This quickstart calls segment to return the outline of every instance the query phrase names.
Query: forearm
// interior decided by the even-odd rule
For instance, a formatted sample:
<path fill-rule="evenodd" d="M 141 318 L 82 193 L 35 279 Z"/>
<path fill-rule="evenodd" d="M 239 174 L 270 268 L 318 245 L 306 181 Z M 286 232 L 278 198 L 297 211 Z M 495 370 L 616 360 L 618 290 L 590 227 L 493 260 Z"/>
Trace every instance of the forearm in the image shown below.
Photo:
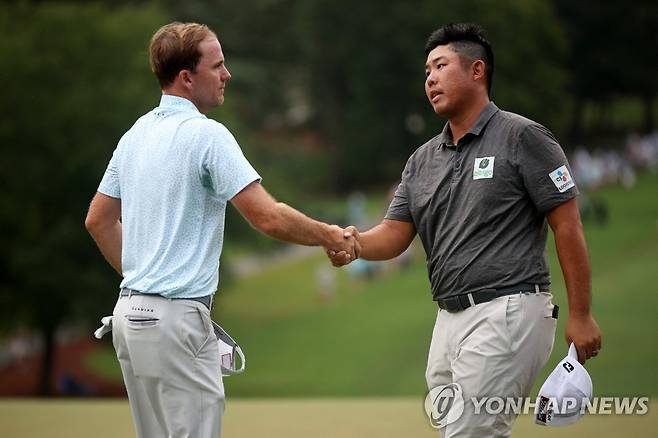
<path fill-rule="evenodd" d="M 312 219 L 295 209 L 282 202 L 276 202 L 268 218 L 260 229 L 264 233 L 271 237 L 284 241 L 292 243 L 310 246 L 329 246 L 334 240 L 331 239 L 332 233 L 343 233 L 339 227 L 326 224 Z"/>
<path fill-rule="evenodd" d="M 569 313 L 565 328 L 565 340 L 575 345 L 580 363 L 584 363 L 588 359 L 597 355 L 601 347 L 601 332 L 591 312 L 591 276 L 586 244 L 576 198 L 572 198 L 550 211 L 546 216 L 553 231 L 559 260 L 565 281 L 569 306 Z"/>
<path fill-rule="evenodd" d="M 272 198 L 258 182 L 253 182 L 230 200 L 252 226 L 261 232 L 271 237 L 287 242 L 311 246 L 323 246 L 328 249 L 340 251 L 348 251 L 351 256 L 359 256 L 355 252 L 355 243 L 353 238 L 346 238 L 343 229 L 335 225 L 329 225 L 310 218 L 284 203 L 278 202 Z"/>
<path fill-rule="evenodd" d="M 361 258 L 369 260 L 388 260 L 396 257 L 403 253 L 409 246 L 415 234 L 415 229 L 397 229 L 385 221 L 373 228 L 360 234 L 361 254 Z"/>
<path fill-rule="evenodd" d="M 569 307 L 569 313 L 576 315 L 589 315 L 591 311 L 591 275 L 587 249 L 581 222 L 575 222 L 562 224 L 554 230 L 556 248 L 560 264 L 563 274 L 567 291 Z"/>
<path fill-rule="evenodd" d="M 121 256 L 122 252 L 122 227 L 121 222 L 117 221 L 118 222 L 105 226 L 99 226 L 88 230 L 102 254 L 111 266 L 122 276 Z"/>

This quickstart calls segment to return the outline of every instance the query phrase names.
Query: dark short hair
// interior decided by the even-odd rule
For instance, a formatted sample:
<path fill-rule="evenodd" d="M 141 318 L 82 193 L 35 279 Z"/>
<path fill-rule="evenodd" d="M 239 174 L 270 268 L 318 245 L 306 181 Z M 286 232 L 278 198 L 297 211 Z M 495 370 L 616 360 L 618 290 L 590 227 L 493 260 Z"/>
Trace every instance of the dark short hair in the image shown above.
<path fill-rule="evenodd" d="M 194 72 L 201 56 L 198 45 L 207 38 L 216 37 L 215 33 L 205 25 L 196 23 L 187 23 L 173 22 L 162 27 L 153 35 L 149 49 L 150 66 L 163 89 L 171 85 L 180 71 L 186 69 Z"/>
<path fill-rule="evenodd" d="M 471 61 L 476 60 L 482 60 L 485 64 L 485 70 L 488 92 L 491 92 L 494 70 L 494 55 L 492 47 L 485 35 L 484 31 L 479 25 L 468 23 L 452 23 L 435 30 L 429 37 L 425 46 L 425 52 L 426 56 L 436 47 L 442 45 L 449 45 L 453 51 L 457 53 Z"/>

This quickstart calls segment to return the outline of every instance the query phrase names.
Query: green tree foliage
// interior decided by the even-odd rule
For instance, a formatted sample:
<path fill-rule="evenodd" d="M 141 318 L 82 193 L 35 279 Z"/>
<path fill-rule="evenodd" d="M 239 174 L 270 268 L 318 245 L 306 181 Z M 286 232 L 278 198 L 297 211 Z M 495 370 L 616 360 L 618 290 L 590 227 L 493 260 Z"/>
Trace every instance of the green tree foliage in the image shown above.
<path fill-rule="evenodd" d="M 658 43 L 658 3 L 651 0 L 638 0 L 629 5 L 623 2 L 586 0 L 579 1 L 555 0 L 559 16 L 568 37 L 569 47 L 566 65 L 570 79 L 568 93 L 575 101 L 572 119 L 571 134 L 574 138 L 581 139 L 585 133 L 583 123 L 585 104 L 591 103 L 601 106 L 608 106 L 619 96 L 631 96 L 640 98 L 644 104 L 644 130 L 649 133 L 654 127 L 653 105 L 658 92 L 656 47 Z M 607 129 L 597 125 L 597 129 Z"/>
<path fill-rule="evenodd" d="M 294 11 L 300 2 L 293 0 L 257 0 L 246 3 L 229 0 L 221 0 L 210 2 L 203 0 L 190 0 L 183 2 L 172 0 L 163 0 L 163 4 L 172 11 L 178 21 L 198 21 L 206 24 L 216 31 L 226 57 L 227 65 L 233 76 L 229 84 L 227 103 L 239 111 L 241 124 L 247 126 L 249 130 L 260 129 L 276 129 L 283 126 L 289 103 L 288 92 L 300 81 L 296 73 L 299 69 L 299 47 L 294 30 Z M 222 111 L 217 111 L 217 115 L 225 116 Z"/>
<path fill-rule="evenodd" d="M 443 124 L 431 110 L 424 93 L 424 44 L 431 31 L 449 22 L 471 21 L 483 25 L 493 43 L 497 58 L 492 97 L 501 107 L 528 115 L 549 124 L 558 122 L 555 111 L 546 109 L 549 102 L 556 103 L 564 76 L 559 63 L 562 46 L 559 28 L 549 4 L 543 1 L 469 1 L 459 0 L 407 2 L 399 1 L 387 2 L 384 10 L 381 3 L 373 0 L 355 3 L 318 0 L 304 3 L 306 7 L 299 22 L 304 34 L 305 56 L 319 124 L 334 139 L 341 168 L 336 165 L 341 184 L 359 184 L 399 173 L 406 159 L 414 149 L 438 133 Z M 411 122 L 420 118 L 424 121 L 415 130 Z"/>
<path fill-rule="evenodd" d="M 235 108 L 250 121 L 250 129 L 267 129 L 277 122 L 286 123 L 286 114 L 295 104 L 294 95 L 308 104 L 308 112 L 303 127 L 319 133 L 323 146 L 331 158 L 326 168 L 316 169 L 316 173 L 328 173 L 334 191 L 345 191 L 371 184 L 395 180 L 412 151 L 440 131 L 443 124 L 432 111 L 424 94 L 424 44 L 431 31 L 449 22 L 468 21 L 480 23 L 487 29 L 496 49 L 497 63 L 493 97 L 501 107 L 533 117 L 559 131 L 564 115 L 561 88 L 565 78 L 561 62 L 565 43 L 550 3 L 540 0 L 513 0 L 501 2 L 490 0 L 422 0 L 411 2 L 396 0 L 384 3 L 373 0 L 355 2 L 344 0 L 312 0 L 301 2 L 289 0 L 257 0 L 247 4 L 228 1 L 206 2 L 197 0 L 183 3 L 167 1 L 168 6 L 187 19 L 206 21 L 215 27 L 226 46 L 229 65 L 233 63 L 235 91 L 245 99 Z"/>
<path fill-rule="evenodd" d="M 36 6 L 23 2 L 16 6 L 4 6 L 0 12 L 0 23 L 6 34 L 0 42 L 0 66 L 5 84 L 0 99 L 1 112 L 0 133 L 3 155 L 0 165 L 1 192 L 0 199 L 0 222 L 2 251 L 0 257 L 0 325 L 28 324 L 41 330 L 46 340 L 46 362 L 41 389 L 45 393 L 50 392 L 48 382 L 52 352 L 53 333 L 62 321 L 76 317 L 96 320 L 111 310 L 119 279 L 102 259 L 83 226 L 87 208 L 118 139 L 137 117 L 157 104 L 159 89 L 148 67 L 147 49 L 150 35 L 164 20 L 161 13 L 152 7 L 123 7 L 115 9 L 100 5 L 46 4 Z"/>

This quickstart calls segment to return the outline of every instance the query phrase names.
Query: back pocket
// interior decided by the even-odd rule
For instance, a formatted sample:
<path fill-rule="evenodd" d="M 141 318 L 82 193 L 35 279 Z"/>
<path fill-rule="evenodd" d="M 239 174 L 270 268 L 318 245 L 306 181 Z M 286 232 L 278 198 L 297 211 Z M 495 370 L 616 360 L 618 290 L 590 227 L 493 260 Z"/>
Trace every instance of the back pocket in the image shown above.
<path fill-rule="evenodd" d="M 162 368 L 161 363 L 161 349 L 160 345 L 161 335 L 161 331 L 159 325 L 160 319 L 131 316 L 126 315 L 125 334 L 127 347 L 129 354 L 130 362 L 135 376 L 142 377 L 160 377 Z"/>

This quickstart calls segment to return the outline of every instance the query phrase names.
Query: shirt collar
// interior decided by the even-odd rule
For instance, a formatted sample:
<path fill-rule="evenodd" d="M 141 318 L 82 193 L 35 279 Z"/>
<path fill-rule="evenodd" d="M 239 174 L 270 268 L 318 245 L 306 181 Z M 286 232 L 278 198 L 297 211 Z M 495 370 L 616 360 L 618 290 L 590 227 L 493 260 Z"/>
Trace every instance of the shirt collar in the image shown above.
<path fill-rule="evenodd" d="M 164 109 L 175 109 L 181 111 L 190 111 L 199 112 L 195 105 L 189 100 L 180 96 L 163 94 L 160 101 L 159 108 Z"/>
<path fill-rule="evenodd" d="M 501 110 L 494 104 L 491 100 L 483 109 L 476 121 L 467 132 L 466 135 L 471 134 L 477 136 L 481 135 L 482 132 L 494 114 Z M 449 145 L 452 138 L 448 121 L 446 123 L 441 134 L 440 147 Z"/>
<path fill-rule="evenodd" d="M 499 111 L 499 109 L 494 103 L 490 101 L 483 109 L 480 114 L 475 124 L 469 129 L 468 133 L 475 134 L 473 135 L 479 136 L 489 121 L 495 113 Z"/>
<path fill-rule="evenodd" d="M 442 131 L 439 138 L 439 149 L 446 146 L 451 143 L 451 133 L 449 125 L 449 122 L 446 122 Z"/>

